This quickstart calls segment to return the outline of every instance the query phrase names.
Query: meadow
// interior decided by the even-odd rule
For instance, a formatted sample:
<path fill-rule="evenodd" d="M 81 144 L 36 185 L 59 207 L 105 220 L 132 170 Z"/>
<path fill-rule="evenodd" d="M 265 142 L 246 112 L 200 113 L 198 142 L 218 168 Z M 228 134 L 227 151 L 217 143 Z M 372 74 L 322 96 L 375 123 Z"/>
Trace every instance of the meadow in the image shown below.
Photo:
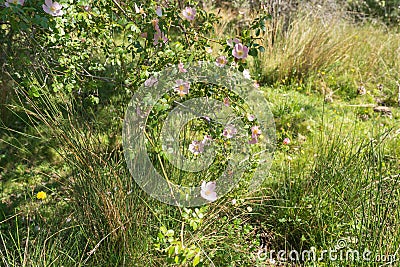
<path fill-rule="evenodd" d="M 0 7 L 0 215 L 0 266 L 210 266 L 223 267 L 246 266 L 398 266 L 400 242 L 400 7 L 396 1 L 232 1 L 77 1 L 6 0 Z M 168 113 L 181 107 L 191 98 L 201 98 L 222 103 L 219 107 L 193 106 L 195 117 L 189 120 L 184 116 L 168 121 Z M 202 159 L 208 159 L 210 146 L 215 152 L 208 168 L 200 171 L 190 171 Z M 268 104 L 253 118 L 251 101 Z M 150 164 L 164 181 L 151 185 Z M 189 164 L 174 163 L 174 149 L 189 160 Z M 224 116 L 227 111 L 226 120 L 237 125 L 215 123 L 214 117 Z M 179 129 L 175 139 L 162 129 L 170 122 L 169 129 Z M 164 148 L 169 136 L 176 146 L 169 150 Z M 201 81 L 203 74 L 213 78 L 213 84 Z M 235 143 L 235 135 L 247 138 L 243 143 Z M 129 147 L 140 141 L 146 142 L 138 149 Z M 182 190 L 162 185 L 185 185 Z M 262 182 L 254 188 L 248 187 L 254 180 Z M 258 97 L 247 97 L 244 92 L 254 93 Z M 149 154 L 145 162 L 140 153 Z M 229 178 L 237 172 L 241 177 Z"/>

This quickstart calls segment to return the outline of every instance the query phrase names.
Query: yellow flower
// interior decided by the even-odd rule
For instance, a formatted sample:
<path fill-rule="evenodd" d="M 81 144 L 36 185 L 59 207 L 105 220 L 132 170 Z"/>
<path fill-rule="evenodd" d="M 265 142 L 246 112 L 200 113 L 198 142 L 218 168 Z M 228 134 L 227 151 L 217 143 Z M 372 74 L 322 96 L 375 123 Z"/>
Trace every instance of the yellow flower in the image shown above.
<path fill-rule="evenodd" d="M 47 196 L 45 192 L 41 191 L 39 192 L 38 192 L 36 196 L 38 198 L 36 199 L 41 199 L 42 200 L 46 199 Z"/>

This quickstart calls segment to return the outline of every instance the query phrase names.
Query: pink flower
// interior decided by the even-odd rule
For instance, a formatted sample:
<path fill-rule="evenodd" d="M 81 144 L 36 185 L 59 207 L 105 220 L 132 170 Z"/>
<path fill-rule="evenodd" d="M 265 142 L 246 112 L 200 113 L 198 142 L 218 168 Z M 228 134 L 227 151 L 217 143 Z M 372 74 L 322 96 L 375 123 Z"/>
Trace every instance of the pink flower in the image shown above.
<path fill-rule="evenodd" d="M 247 47 L 240 43 L 237 43 L 232 51 L 232 55 L 236 58 L 239 59 L 243 59 L 247 58 L 249 49 Z"/>
<path fill-rule="evenodd" d="M 225 97 L 223 101 L 225 106 L 229 107 L 230 105 L 229 97 L 228 99 L 226 96 L 226 99 Z"/>
<path fill-rule="evenodd" d="M 256 144 L 258 141 L 258 137 L 256 136 L 257 137 L 252 137 L 252 138 L 249 142 L 249 144 Z"/>
<path fill-rule="evenodd" d="M 164 44 L 168 42 L 168 39 L 163 32 L 156 32 L 154 35 L 154 39 L 153 43 L 154 45 L 158 45 L 159 44 L 159 40 L 161 40 L 165 43 Z"/>
<path fill-rule="evenodd" d="M 252 139 L 249 142 L 249 144 L 254 144 L 258 142 L 258 138 L 261 134 L 262 133 L 260 129 L 259 130 L 259 126 L 254 126 L 250 128 L 252 129 L 251 130 L 252 136 L 251 134 Z"/>
<path fill-rule="evenodd" d="M 237 134 L 237 129 L 233 126 L 235 125 L 230 124 L 228 125 L 224 128 L 223 133 L 222 135 L 227 138 L 229 139 L 233 137 Z"/>
<path fill-rule="evenodd" d="M 92 9 L 90 5 L 86 5 L 84 7 L 83 5 L 83 9 L 87 12 L 90 12 Z"/>
<path fill-rule="evenodd" d="M 61 16 L 65 13 L 60 9 L 62 9 L 62 5 L 57 2 L 53 2 L 52 0 L 45 0 L 45 4 L 42 5 L 43 10 L 47 13 L 55 17 L 57 16 Z"/>
<path fill-rule="evenodd" d="M 162 10 L 160 6 L 158 6 L 156 10 L 156 12 L 157 16 L 162 17 Z"/>
<path fill-rule="evenodd" d="M 256 138 L 260 135 L 261 135 L 262 132 L 259 128 L 259 126 L 254 126 L 252 127 L 251 128 L 252 138 Z"/>
<path fill-rule="evenodd" d="M 182 12 L 183 17 L 188 20 L 190 21 L 194 20 L 196 14 L 196 10 L 195 9 L 190 7 L 186 7 Z"/>
<path fill-rule="evenodd" d="M 204 150 L 204 143 L 200 141 L 193 141 L 189 146 L 189 151 L 191 152 L 195 155 L 197 155 L 203 152 Z"/>
<path fill-rule="evenodd" d="M 215 63 L 218 67 L 222 67 L 226 65 L 227 64 L 227 60 L 225 56 L 220 56 L 216 59 L 216 63 Z"/>
<path fill-rule="evenodd" d="M 255 82 L 254 85 L 254 87 L 258 89 L 260 86 L 258 82 Z"/>
<path fill-rule="evenodd" d="M 153 76 L 151 77 L 144 82 L 145 87 L 149 87 L 156 86 L 158 83 L 158 79 Z"/>
<path fill-rule="evenodd" d="M 180 79 L 176 80 L 176 86 L 174 90 L 178 93 L 181 97 L 189 93 L 189 90 L 190 86 L 189 82 L 186 82 Z"/>
<path fill-rule="evenodd" d="M 157 19 L 155 19 L 151 21 L 152 24 L 156 31 L 160 30 L 159 27 L 158 22 L 160 21 Z"/>
<path fill-rule="evenodd" d="M 215 182 L 207 182 L 203 181 L 201 187 L 201 191 L 200 193 L 202 198 L 212 202 L 213 201 L 217 200 L 217 193 L 215 192 L 216 184 Z"/>
<path fill-rule="evenodd" d="M 283 141 L 283 144 L 286 145 L 290 144 L 290 142 L 291 142 L 289 138 L 285 138 Z"/>
<path fill-rule="evenodd" d="M 156 45 L 158 45 L 160 40 L 162 39 L 164 43 L 167 43 L 168 41 L 168 39 L 160 29 L 158 23 L 158 19 L 154 19 L 156 20 L 152 20 L 152 23 L 156 32 L 155 32 L 154 36 L 154 40 L 153 44 Z"/>
<path fill-rule="evenodd" d="M 232 47 L 234 43 L 236 44 L 240 43 L 240 40 L 236 38 L 232 38 L 234 39 L 229 39 L 225 42 L 227 42 L 228 46 Z"/>
<path fill-rule="evenodd" d="M 10 4 L 19 5 L 23 6 L 24 5 L 24 1 L 26 0 L 7 0 L 5 1 L 5 5 L 6 7 L 10 7 Z"/>
<path fill-rule="evenodd" d="M 213 139 L 210 135 L 205 135 L 202 141 L 201 141 L 204 145 L 208 145 Z"/>
<path fill-rule="evenodd" d="M 247 119 L 250 121 L 254 121 L 255 117 L 253 114 L 247 114 Z"/>
<path fill-rule="evenodd" d="M 184 67 L 184 64 L 183 63 L 179 63 L 178 66 L 178 68 L 179 72 L 184 73 L 188 72 L 187 71 Z"/>
<path fill-rule="evenodd" d="M 201 118 L 205 119 L 208 123 L 209 122 L 212 120 L 207 116 L 202 116 Z"/>

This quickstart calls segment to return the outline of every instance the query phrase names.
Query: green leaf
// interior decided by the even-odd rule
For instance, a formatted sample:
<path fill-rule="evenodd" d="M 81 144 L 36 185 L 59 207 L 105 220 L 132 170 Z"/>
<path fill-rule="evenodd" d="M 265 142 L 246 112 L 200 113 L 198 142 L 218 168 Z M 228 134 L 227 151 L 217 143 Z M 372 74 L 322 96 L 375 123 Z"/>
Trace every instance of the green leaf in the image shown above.
<path fill-rule="evenodd" d="M 171 237 L 169 236 L 174 236 L 174 230 L 168 230 L 165 234 L 165 235 Z"/>
<path fill-rule="evenodd" d="M 136 33 L 140 33 L 140 30 L 137 26 L 137 25 L 131 22 L 127 24 L 125 28 L 125 29 L 129 29 L 131 31 Z"/>
<path fill-rule="evenodd" d="M 40 96 L 39 92 L 38 87 L 34 86 L 30 88 L 28 93 L 30 97 L 33 97 L 38 98 Z"/>
<path fill-rule="evenodd" d="M 200 254 L 198 254 L 194 257 L 193 262 L 193 266 L 197 266 L 200 262 Z"/>
<path fill-rule="evenodd" d="M 282 223 L 283 223 L 287 221 L 287 219 L 286 218 L 282 218 L 277 220 Z"/>
<path fill-rule="evenodd" d="M 252 48 L 250 49 L 248 54 L 255 57 L 258 55 L 258 50 L 256 48 Z"/>
<path fill-rule="evenodd" d="M 198 226 L 197 222 L 193 221 L 190 221 L 190 226 L 194 229 L 192 230 L 197 230 Z"/>
<path fill-rule="evenodd" d="M 174 246 L 170 246 L 168 250 L 168 256 L 170 257 L 174 254 L 175 250 L 175 247 Z"/>
<path fill-rule="evenodd" d="M 165 226 L 161 226 L 160 229 L 160 230 L 165 236 L 166 231 L 167 233 L 167 228 Z"/>

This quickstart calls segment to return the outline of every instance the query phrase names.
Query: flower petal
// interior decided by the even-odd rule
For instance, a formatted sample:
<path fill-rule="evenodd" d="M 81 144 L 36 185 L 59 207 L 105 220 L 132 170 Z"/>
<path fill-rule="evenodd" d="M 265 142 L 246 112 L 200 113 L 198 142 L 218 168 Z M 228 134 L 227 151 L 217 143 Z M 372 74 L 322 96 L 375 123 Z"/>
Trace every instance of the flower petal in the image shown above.
<path fill-rule="evenodd" d="M 60 3 L 56 2 L 53 3 L 53 8 L 55 8 L 57 10 L 61 10 L 62 9 L 62 5 Z"/>
<path fill-rule="evenodd" d="M 156 10 L 156 12 L 157 16 L 161 17 L 162 15 L 162 10 L 160 6 L 158 6 Z"/>
<path fill-rule="evenodd" d="M 216 187 L 216 182 L 209 182 L 206 184 L 206 188 L 210 191 L 214 192 Z"/>
<path fill-rule="evenodd" d="M 217 200 L 217 193 L 215 192 L 213 192 L 209 194 L 205 199 L 206 199 L 212 202 Z"/>
<path fill-rule="evenodd" d="M 55 14 L 55 16 L 62 16 L 64 13 L 64 11 L 62 10 L 57 10 Z"/>
<path fill-rule="evenodd" d="M 51 14 L 49 7 L 47 5 L 43 4 L 42 7 L 44 11 L 45 12 L 49 14 Z"/>
<path fill-rule="evenodd" d="M 207 182 L 203 181 L 201 187 L 201 191 L 206 191 L 206 183 Z"/>
<path fill-rule="evenodd" d="M 45 4 L 50 8 L 52 6 L 53 2 L 52 0 L 45 0 Z"/>

